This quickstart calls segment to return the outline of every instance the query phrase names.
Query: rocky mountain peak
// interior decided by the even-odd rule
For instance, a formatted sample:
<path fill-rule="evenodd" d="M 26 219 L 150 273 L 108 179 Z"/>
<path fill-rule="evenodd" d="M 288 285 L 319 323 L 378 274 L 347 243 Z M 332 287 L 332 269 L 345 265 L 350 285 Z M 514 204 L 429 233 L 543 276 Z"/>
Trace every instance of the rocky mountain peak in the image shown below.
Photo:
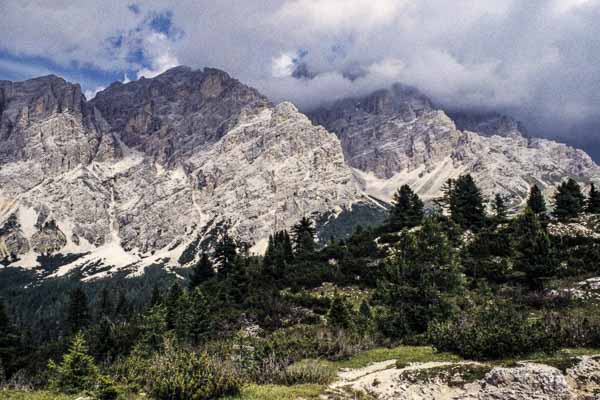
<path fill-rule="evenodd" d="M 497 112 L 479 112 L 460 111 L 449 113 L 450 117 L 454 120 L 459 130 L 475 132 L 487 136 L 491 136 L 495 135 L 502 136 L 508 136 L 527 137 L 528 135 L 526 128 L 521 122 L 509 116 L 501 114 Z"/>
<path fill-rule="evenodd" d="M 98 108 L 110 125 L 112 131 L 119 134 L 121 139 L 126 145 L 151 156 L 159 162 L 172 166 L 183 156 L 191 154 L 197 147 L 216 142 L 236 124 L 242 109 L 258 111 L 271 105 L 268 99 L 254 89 L 244 85 L 221 70 L 208 68 L 201 70 L 193 70 L 188 67 L 176 67 L 154 78 L 142 79 L 125 84 L 114 84 L 97 94 L 91 103 Z"/>

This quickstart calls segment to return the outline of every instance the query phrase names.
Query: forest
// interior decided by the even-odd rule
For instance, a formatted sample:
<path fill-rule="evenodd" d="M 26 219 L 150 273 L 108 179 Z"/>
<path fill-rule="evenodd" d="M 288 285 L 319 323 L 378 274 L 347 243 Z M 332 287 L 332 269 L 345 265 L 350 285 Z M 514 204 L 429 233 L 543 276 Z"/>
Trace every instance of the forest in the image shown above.
<path fill-rule="evenodd" d="M 100 400 L 133 399 L 142 392 L 155 399 L 193 399 L 236 398 L 247 384 L 268 385 L 328 384 L 335 377 L 318 360 L 344 360 L 371 349 L 401 345 L 429 346 L 438 352 L 473 360 L 497 360 L 539 353 L 552 354 L 564 348 L 600 348 L 600 291 L 578 289 L 578 282 L 600 276 L 600 193 L 594 185 L 582 185 L 571 179 L 562 182 L 548 205 L 539 186 L 532 185 L 526 204 L 515 211 L 501 193 L 486 200 L 469 174 L 447 181 L 441 197 L 429 208 L 409 186 L 398 188 L 383 226 L 358 228 L 347 239 L 334 239 L 322 247 L 315 242 L 315 224 L 307 215 L 288 231 L 272 232 L 264 256 L 249 254 L 249 246 L 224 231 L 211 249 L 196 256 L 193 267 L 168 271 L 158 265 L 147 269 L 145 275 L 83 281 L 76 275 L 35 282 L 34 272 L 10 268 L 0 269 L 0 385 L 7 390 L 41 390 L 58 395 L 83 394 Z"/>

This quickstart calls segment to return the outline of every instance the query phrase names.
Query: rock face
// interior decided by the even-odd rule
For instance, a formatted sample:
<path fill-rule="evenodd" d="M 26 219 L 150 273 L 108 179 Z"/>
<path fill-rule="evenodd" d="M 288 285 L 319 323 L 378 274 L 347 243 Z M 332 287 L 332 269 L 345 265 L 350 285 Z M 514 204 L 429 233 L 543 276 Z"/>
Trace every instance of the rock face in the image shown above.
<path fill-rule="evenodd" d="M 204 242 L 225 226 L 236 236 L 260 250 L 272 231 L 288 228 L 303 216 L 340 215 L 359 206 L 373 207 L 362 193 L 349 167 L 345 164 L 339 140 L 323 128 L 315 126 L 289 102 L 274 107 L 265 97 L 216 69 L 193 70 L 180 66 L 152 79 L 144 79 L 126 84 L 115 83 L 87 103 L 79 87 L 52 76 L 19 83 L 0 82 L 0 263 L 29 267 L 38 266 L 38 257 L 72 253 L 86 255 L 54 272 L 61 275 L 75 268 L 100 262 L 117 268 L 158 263 L 176 265 L 181 253 L 193 243 Z"/>
<path fill-rule="evenodd" d="M 402 368 L 394 368 L 394 361 L 376 363 L 361 369 L 345 371 L 339 374 L 339 380 L 331 385 L 326 398 L 335 399 L 349 399 L 356 398 L 357 392 L 367 393 L 374 398 L 384 400 L 402 399 L 419 400 L 491 400 L 502 399 L 525 400 L 576 400 L 593 399 L 599 388 L 600 363 L 597 357 L 585 356 L 578 359 L 571 360 L 574 366 L 563 371 L 548 365 L 524 362 L 515 367 L 497 367 L 492 365 L 466 361 L 457 363 L 442 362 L 414 363 Z"/>
<path fill-rule="evenodd" d="M 574 177 L 583 182 L 600 180 L 600 169 L 585 152 L 549 140 L 528 138 L 521 124 L 508 117 L 497 114 L 453 114 L 457 123 L 443 111 L 435 109 L 430 101 L 415 89 L 395 84 L 391 89 L 378 91 L 367 97 L 342 100 L 328 107 L 316 110 L 309 114 L 313 121 L 336 133 L 340 139 L 347 163 L 352 167 L 366 192 L 383 200 L 389 200 L 400 185 L 408 184 L 427 200 L 438 197 L 442 186 L 446 180 L 467 172 L 473 174 L 486 196 L 492 198 L 495 193 L 508 194 L 513 205 L 519 205 L 526 197 L 531 183 L 537 183 L 549 194 L 565 177 Z"/>

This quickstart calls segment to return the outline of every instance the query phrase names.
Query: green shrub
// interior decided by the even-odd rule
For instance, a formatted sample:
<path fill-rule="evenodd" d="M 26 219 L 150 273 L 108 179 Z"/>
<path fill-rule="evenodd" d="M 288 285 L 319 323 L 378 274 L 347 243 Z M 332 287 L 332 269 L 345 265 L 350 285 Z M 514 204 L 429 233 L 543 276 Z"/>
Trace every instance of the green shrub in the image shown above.
<path fill-rule="evenodd" d="M 165 346 L 165 350 L 154 355 L 151 359 L 143 381 L 150 395 L 159 400 L 197 400 L 212 399 L 227 395 L 234 395 L 239 393 L 241 382 L 237 375 L 228 364 L 211 358 L 207 353 L 199 353 L 176 347 L 173 342 L 168 341 Z"/>
<path fill-rule="evenodd" d="M 96 396 L 98 400 L 116 400 L 119 394 L 119 392 L 115 386 L 114 381 L 110 377 L 106 376 L 100 376 L 97 383 Z"/>
<path fill-rule="evenodd" d="M 492 301 L 482 305 L 473 307 L 463 312 L 458 316 L 447 321 L 435 321 L 429 325 L 428 337 L 437 350 L 452 352 L 466 358 L 479 359 L 496 359 L 523 355 L 539 351 L 546 352 L 552 352 L 558 350 L 558 342 L 557 333 L 542 321 L 538 322 L 529 321 L 527 314 L 510 304 L 504 304 Z"/>

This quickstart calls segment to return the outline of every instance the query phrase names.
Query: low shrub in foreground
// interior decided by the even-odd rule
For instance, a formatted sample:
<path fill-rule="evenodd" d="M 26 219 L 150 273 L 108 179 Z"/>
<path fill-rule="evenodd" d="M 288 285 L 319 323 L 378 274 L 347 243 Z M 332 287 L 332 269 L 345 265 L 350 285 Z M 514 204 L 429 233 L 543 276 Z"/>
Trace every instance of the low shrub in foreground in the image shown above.
<path fill-rule="evenodd" d="M 160 400 L 197 400 L 212 399 L 239 393 L 241 381 L 236 373 L 226 362 L 222 362 L 213 358 L 206 353 L 198 353 L 178 347 L 171 342 L 167 342 L 164 351 L 156 353 L 150 360 L 144 381 L 146 388 L 151 396 Z"/>

